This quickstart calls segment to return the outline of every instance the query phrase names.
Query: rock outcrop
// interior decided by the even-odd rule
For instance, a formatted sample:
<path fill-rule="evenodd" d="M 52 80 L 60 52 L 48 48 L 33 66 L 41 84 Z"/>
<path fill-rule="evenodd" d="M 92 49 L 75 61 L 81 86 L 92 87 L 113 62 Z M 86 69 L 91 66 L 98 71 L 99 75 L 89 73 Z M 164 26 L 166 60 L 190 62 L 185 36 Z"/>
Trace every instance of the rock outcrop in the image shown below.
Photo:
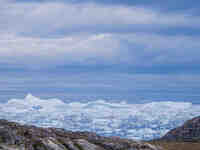
<path fill-rule="evenodd" d="M 175 141 L 192 142 L 200 142 L 200 117 L 197 117 L 193 119 L 188 121 L 182 126 L 174 129 L 169 132 L 163 137 L 162 136 L 161 140 L 171 141 Z"/>
<path fill-rule="evenodd" d="M 23 125 L 17 124 L 19 123 L 9 122 L 5 120 L 0 120 L 0 150 L 161 150 L 161 148 L 146 143 L 125 139 L 121 139 L 117 137 L 112 137 L 108 138 L 99 136 L 94 133 L 84 132 L 75 132 L 67 131 L 63 129 L 51 128 L 41 128 L 33 126 Z"/>

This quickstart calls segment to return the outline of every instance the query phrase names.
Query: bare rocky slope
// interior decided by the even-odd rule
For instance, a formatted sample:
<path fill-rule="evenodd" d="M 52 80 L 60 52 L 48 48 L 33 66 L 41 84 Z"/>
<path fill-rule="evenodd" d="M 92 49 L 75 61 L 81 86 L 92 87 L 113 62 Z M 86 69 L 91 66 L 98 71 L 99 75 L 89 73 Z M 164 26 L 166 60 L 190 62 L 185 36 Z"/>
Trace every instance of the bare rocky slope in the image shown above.
<path fill-rule="evenodd" d="M 168 150 L 200 150 L 200 117 L 196 117 L 188 121 L 181 126 L 170 131 L 164 136 L 160 139 L 151 141 L 152 144 L 157 145 L 163 147 L 163 149 Z"/>
<path fill-rule="evenodd" d="M 33 126 L 23 125 L 17 124 L 19 123 L 9 122 L 5 120 L 0 120 L 0 150 L 161 150 L 161 147 L 157 146 L 158 147 L 142 142 L 138 142 L 131 140 L 125 139 L 121 139 L 117 137 L 112 137 L 108 138 L 99 136 L 94 133 L 84 132 L 75 132 L 67 131 L 63 129 L 51 128 L 41 128 Z"/>
<path fill-rule="evenodd" d="M 194 118 L 190 120 L 185 123 L 180 127 L 174 129 L 169 132 L 163 137 L 162 138 L 161 140 L 171 141 L 175 141 L 192 142 L 200 142 L 200 117 L 195 117 L 197 118 Z"/>

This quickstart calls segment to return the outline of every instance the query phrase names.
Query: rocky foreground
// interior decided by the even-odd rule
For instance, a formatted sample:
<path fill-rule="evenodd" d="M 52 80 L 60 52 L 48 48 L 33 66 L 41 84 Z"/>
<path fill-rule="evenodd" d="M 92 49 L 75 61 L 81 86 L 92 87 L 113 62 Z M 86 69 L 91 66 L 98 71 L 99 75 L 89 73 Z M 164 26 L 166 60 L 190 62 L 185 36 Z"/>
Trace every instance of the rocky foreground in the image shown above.
<path fill-rule="evenodd" d="M 67 131 L 63 129 L 51 128 L 41 128 L 33 126 L 21 125 L 17 123 L 11 122 L 4 120 L 0 120 L 0 150 L 163 150 L 158 145 L 157 147 L 149 144 L 148 143 L 138 142 L 131 140 L 125 139 L 121 139 L 117 137 L 112 137 L 108 138 L 99 136 L 93 133 L 85 132 L 75 132 Z"/>
<path fill-rule="evenodd" d="M 23 125 L 17 124 L 19 123 L 9 122 L 5 120 L 0 120 L 0 150 L 200 150 L 200 117 L 195 118 L 188 121 L 183 125 L 170 131 L 164 136 L 160 139 L 147 142 L 149 143 L 135 141 L 126 139 L 121 139 L 117 137 L 109 137 L 111 138 L 99 136 L 94 133 L 86 132 L 75 132 L 67 131 L 63 129 L 53 128 L 41 128 L 33 126 Z"/>

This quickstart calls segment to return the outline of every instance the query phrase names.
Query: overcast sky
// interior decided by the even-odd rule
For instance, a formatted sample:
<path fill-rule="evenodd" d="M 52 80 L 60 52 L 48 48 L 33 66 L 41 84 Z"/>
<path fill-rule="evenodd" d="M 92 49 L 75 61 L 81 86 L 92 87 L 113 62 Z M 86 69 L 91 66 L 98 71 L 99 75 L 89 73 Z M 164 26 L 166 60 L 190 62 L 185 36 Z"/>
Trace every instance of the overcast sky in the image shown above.
<path fill-rule="evenodd" d="M 179 1 L 169 0 L 165 1 L 149 0 L 69 0 L 0 0 L 0 69 L 12 69 L 21 70 L 25 69 L 42 70 L 66 69 L 85 68 L 90 72 L 98 68 L 106 68 L 112 72 L 120 69 L 124 72 L 142 70 L 148 70 L 148 72 L 154 72 L 161 69 L 169 73 L 178 70 L 186 73 L 192 70 L 197 72 L 200 65 L 200 1 L 184 0 Z"/>

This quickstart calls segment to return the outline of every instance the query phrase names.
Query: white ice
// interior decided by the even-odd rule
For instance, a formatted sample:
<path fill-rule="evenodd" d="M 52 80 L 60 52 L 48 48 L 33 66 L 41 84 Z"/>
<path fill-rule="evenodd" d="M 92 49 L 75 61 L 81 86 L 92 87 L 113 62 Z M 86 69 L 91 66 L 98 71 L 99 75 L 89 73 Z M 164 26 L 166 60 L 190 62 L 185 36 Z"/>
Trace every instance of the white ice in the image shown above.
<path fill-rule="evenodd" d="M 61 100 L 57 99 L 40 99 L 29 94 L 23 99 L 12 99 L 5 103 L 0 104 L 0 118 L 1 118 L 28 124 L 33 124 L 38 126 L 64 128 L 68 130 L 79 131 L 90 131 L 95 132 L 101 135 L 110 136 L 119 136 L 128 138 L 139 139 L 149 139 L 161 137 L 164 134 L 171 129 L 176 127 L 180 125 L 185 121 L 194 117 L 200 115 L 200 105 L 193 105 L 192 103 L 178 102 L 166 101 L 168 102 L 154 102 L 143 104 L 129 104 L 124 102 L 120 103 L 110 103 L 103 100 L 95 101 L 84 103 L 77 102 L 65 103 Z"/>

